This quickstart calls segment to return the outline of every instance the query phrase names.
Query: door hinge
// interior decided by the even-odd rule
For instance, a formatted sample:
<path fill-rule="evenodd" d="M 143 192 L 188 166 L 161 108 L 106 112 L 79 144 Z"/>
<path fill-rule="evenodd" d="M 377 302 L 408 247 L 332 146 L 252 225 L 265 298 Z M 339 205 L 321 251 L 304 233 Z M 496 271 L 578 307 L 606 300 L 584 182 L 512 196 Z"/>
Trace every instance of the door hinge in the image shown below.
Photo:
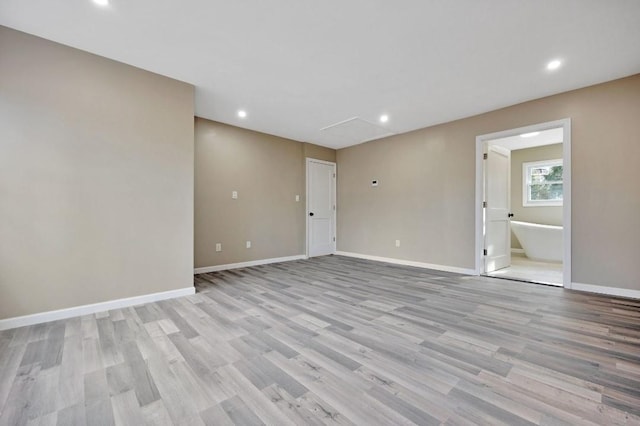
<path fill-rule="evenodd" d="M 488 253 L 487 249 L 484 249 L 483 251 L 483 255 L 486 256 L 488 255 Z"/>
<path fill-rule="evenodd" d="M 483 201 L 482 206 L 484 208 L 488 207 L 487 206 L 487 202 L 485 201 Z"/>
<path fill-rule="evenodd" d="M 484 153 L 483 155 L 483 159 L 486 160 L 488 159 L 488 153 Z"/>
<path fill-rule="evenodd" d="M 336 206 L 334 204 L 333 208 L 334 212 L 336 210 Z"/>
<path fill-rule="evenodd" d="M 336 241 L 336 237 L 333 237 L 333 241 L 335 242 Z"/>
<path fill-rule="evenodd" d="M 336 174 L 334 172 L 333 174 L 333 178 L 336 178 Z"/>

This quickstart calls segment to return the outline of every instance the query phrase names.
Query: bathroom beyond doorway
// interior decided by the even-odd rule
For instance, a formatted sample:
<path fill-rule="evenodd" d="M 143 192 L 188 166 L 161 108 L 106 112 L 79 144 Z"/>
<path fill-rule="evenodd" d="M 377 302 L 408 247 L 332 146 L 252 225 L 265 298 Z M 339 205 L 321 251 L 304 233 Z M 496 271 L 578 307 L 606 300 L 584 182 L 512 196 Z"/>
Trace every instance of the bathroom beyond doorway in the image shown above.
<path fill-rule="evenodd" d="M 476 214 L 478 256 L 476 264 L 478 274 L 538 283 L 570 287 L 570 189 L 570 120 L 566 119 L 481 136 L 477 137 L 477 195 L 478 207 Z"/>

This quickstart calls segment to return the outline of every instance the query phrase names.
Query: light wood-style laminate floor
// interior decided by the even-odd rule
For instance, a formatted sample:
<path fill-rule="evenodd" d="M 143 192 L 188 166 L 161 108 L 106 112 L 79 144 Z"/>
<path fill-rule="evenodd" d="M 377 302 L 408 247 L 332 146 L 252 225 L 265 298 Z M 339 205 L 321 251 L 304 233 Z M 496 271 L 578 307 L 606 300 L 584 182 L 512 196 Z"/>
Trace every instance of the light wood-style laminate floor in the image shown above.
<path fill-rule="evenodd" d="M 0 332 L 0 425 L 172 425 L 251 425 L 255 424 L 288 425 L 521 424 L 557 425 L 566 424 L 640 424 L 640 301 L 585 294 L 557 288 L 482 277 L 473 277 L 333 256 L 195 276 L 198 293 L 193 296 Z"/>

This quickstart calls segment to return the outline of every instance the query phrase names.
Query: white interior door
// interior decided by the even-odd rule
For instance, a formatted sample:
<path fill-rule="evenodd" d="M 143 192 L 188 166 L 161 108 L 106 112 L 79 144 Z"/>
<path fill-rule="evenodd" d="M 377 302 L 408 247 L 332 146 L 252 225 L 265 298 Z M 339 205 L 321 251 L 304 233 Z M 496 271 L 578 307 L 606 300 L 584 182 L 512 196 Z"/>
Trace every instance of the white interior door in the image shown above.
<path fill-rule="evenodd" d="M 319 160 L 307 159 L 307 255 L 310 257 L 326 255 L 335 253 L 336 242 L 335 195 L 335 182 L 336 164 Z"/>
<path fill-rule="evenodd" d="M 485 199 L 486 203 L 485 214 L 485 273 L 492 272 L 510 266 L 511 262 L 510 197 L 510 171 L 511 167 L 510 150 L 497 146 L 488 146 L 485 173 Z"/>

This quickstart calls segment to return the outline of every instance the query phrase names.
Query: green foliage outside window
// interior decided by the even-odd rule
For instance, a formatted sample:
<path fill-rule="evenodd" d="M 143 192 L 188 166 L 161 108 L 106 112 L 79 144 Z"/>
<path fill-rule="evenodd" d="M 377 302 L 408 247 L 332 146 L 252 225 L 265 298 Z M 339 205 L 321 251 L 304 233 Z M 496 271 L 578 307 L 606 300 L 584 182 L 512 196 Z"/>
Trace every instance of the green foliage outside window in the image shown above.
<path fill-rule="evenodd" d="M 557 160 L 553 160 L 524 163 L 523 167 L 524 177 L 524 190 L 523 205 L 528 206 L 561 205 L 563 198 L 563 170 L 562 159 Z"/>
<path fill-rule="evenodd" d="M 530 195 L 530 200 L 534 201 L 539 200 L 562 200 L 563 196 L 563 186 L 562 182 L 563 176 L 563 165 L 552 166 L 547 174 L 543 174 L 532 176 L 531 190 Z"/>

